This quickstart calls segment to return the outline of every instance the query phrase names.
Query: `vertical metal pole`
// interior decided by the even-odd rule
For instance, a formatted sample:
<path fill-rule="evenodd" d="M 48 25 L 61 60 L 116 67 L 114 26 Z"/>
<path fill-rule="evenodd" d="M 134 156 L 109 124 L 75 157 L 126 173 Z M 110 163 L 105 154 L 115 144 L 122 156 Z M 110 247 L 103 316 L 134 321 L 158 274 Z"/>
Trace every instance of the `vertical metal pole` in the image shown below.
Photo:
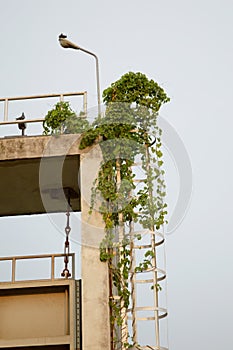
<path fill-rule="evenodd" d="M 160 345 L 160 340 L 159 321 L 159 314 L 158 307 L 159 309 L 158 290 L 157 286 L 158 284 L 157 270 L 156 251 L 155 239 L 154 228 L 151 233 L 151 244 L 152 250 L 154 253 L 154 257 L 153 257 L 151 262 L 154 267 L 153 276 L 154 292 L 154 296 L 155 316 L 155 325 L 156 341 L 156 345 L 159 349 Z"/>
<path fill-rule="evenodd" d="M 72 254 L 72 278 L 76 279 L 75 278 L 75 254 Z"/>
<path fill-rule="evenodd" d="M 121 316 L 122 320 L 121 333 L 121 343 L 122 345 L 121 350 L 125 350 L 126 349 L 124 345 L 128 342 L 128 335 L 127 316 L 127 311 L 125 307 L 123 306 L 123 302 L 121 302 Z M 123 217 L 122 213 L 118 213 L 119 223 L 119 243 L 120 245 L 119 250 L 120 256 L 123 249 L 121 245 L 123 243 L 124 235 L 124 228 Z M 120 159 L 116 159 L 116 170 L 117 172 L 116 177 L 117 187 L 117 191 L 119 191 L 121 183 L 121 176 L 120 167 L 121 169 Z M 122 267 L 121 276 L 123 276 L 123 269 Z M 124 283 L 124 281 L 121 282 Z"/>
<path fill-rule="evenodd" d="M 16 265 L 15 267 L 16 263 L 16 259 L 17 258 L 13 257 L 12 262 L 12 282 L 15 282 L 15 275 Z"/>
<path fill-rule="evenodd" d="M 64 131 L 64 128 L 62 124 L 61 123 L 60 131 L 62 135 Z M 60 96 L 60 102 L 63 102 L 64 101 L 64 97 L 62 93 Z"/>
<path fill-rule="evenodd" d="M 158 290 L 157 286 L 158 282 L 157 273 L 157 263 L 156 254 L 155 233 L 155 229 L 153 224 L 150 229 L 151 231 L 151 248 L 154 253 L 154 256 L 151 261 L 152 265 L 154 268 L 153 274 L 154 294 L 154 304 L 155 310 L 154 314 L 155 316 L 155 328 L 156 342 L 156 346 L 159 350 L 160 346 L 160 342 L 159 323 L 159 314 L 158 309 L 159 305 L 158 298 Z M 146 165 L 148 173 L 150 169 L 150 157 L 149 148 L 147 144 L 146 147 Z M 149 190 L 149 201 L 151 201 L 152 203 L 153 197 L 153 193 L 151 187 Z"/>
<path fill-rule="evenodd" d="M 4 105 L 4 121 L 8 121 L 8 100 L 6 97 Z"/>
<path fill-rule="evenodd" d="M 87 93 L 85 90 L 83 98 L 83 105 L 84 115 L 87 119 Z"/>
<path fill-rule="evenodd" d="M 69 322 L 70 315 L 69 304 L 69 296 L 67 288 L 65 290 L 65 302 L 66 312 L 65 310 L 66 314 L 65 321 L 66 335 L 69 335 L 70 331 Z"/>
<path fill-rule="evenodd" d="M 135 278 L 136 280 L 135 273 L 135 267 L 136 263 L 135 258 L 134 239 L 134 234 L 133 236 L 134 230 L 134 225 L 132 221 L 130 224 L 130 257 L 131 261 L 130 270 L 130 274 L 131 294 L 131 300 L 132 308 L 131 306 L 132 312 L 131 310 L 132 320 L 132 335 L 133 345 L 137 344 L 137 333 L 136 314 L 136 283 Z"/>
<path fill-rule="evenodd" d="M 113 275 L 111 266 L 112 264 L 112 259 L 111 257 L 108 263 L 108 274 L 109 292 L 110 311 L 110 319 L 112 319 L 113 312 L 113 308 L 111 304 L 111 302 L 114 302 L 113 295 Z M 113 350 L 114 350 L 114 339 L 116 336 L 114 333 L 114 323 L 113 320 L 110 324 L 110 349 Z M 109 255 L 113 253 L 113 249 L 112 248 L 108 248 Z"/>
<path fill-rule="evenodd" d="M 80 47 L 75 45 L 73 48 L 72 46 L 72 48 L 80 50 L 86 53 L 91 55 L 95 58 L 96 64 L 96 74 L 97 92 L 97 96 L 98 112 L 98 116 L 101 117 L 101 106 L 100 89 L 100 84 L 99 67 L 99 61 L 97 55 L 92 52 Z"/>
<path fill-rule="evenodd" d="M 51 257 L 51 278 L 53 281 L 54 277 L 55 263 L 54 259 L 55 261 L 55 258 L 53 254 Z"/>
<path fill-rule="evenodd" d="M 101 109 L 100 94 L 100 85 L 99 70 L 99 65 L 98 58 L 95 54 L 94 56 L 96 60 L 96 72 L 97 88 L 97 93 L 98 109 L 98 116 L 101 117 Z"/>

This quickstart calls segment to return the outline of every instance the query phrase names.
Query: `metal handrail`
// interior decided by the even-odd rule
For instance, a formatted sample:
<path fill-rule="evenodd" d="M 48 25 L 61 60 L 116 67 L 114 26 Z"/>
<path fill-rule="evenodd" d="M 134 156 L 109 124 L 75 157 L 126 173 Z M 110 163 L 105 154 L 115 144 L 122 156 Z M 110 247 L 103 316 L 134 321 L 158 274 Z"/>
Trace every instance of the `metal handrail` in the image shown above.
<path fill-rule="evenodd" d="M 0 122 L 0 125 L 6 125 L 15 124 L 26 123 L 30 123 L 43 122 L 44 120 L 44 118 L 36 118 L 34 119 L 30 119 L 20 120 L 8 121 Z"/>
<path fill-rule="evenodd" d="M 10 261 L 12 262 L 11 271 L 11 278 L 10 283 L 14 283 L 17 282 L 15 275 L 16 275 L 16 264 L 17 260 L 24 260 L 37 259 L 50 258 L 51 260 L 51 278 L 46 280 L 54 280 L 59 278 L 55 278 L 55 258 L 62 257 L 66 256 L 64 255 L 66 254 L 44 254 L 42 255 L 31 255 L 23 256 L 5 257 L 1 257 L 0 260 L 0 264 L 2 260 L 3 261 Z M 71 257 L 72 261 L 72 272 L 71 279 L 75 278 L 75 254 L 73 253 L 68 253 L 69 257 Z M 30 280 L 32 279 L 26 279 L 28 280 L 26 281 Z M 5 282 L 0 282 L 0 284 Z M 22 282 L 21 279 L 20 282 Z"/>
<path fill-rule="evenodd" d="M 55 94 L 45 94 L 28 96 L 24 96 L 10 97 L 0 98 L 0 102 L 4 102 L 4 117 L 3 122 L 0 122 L 0 125 L 9 124 L 18 124 L 23 122 L 21 121 L 8 121 L 8 112 L 9 102 L 12 101 L 27 100 L 32 99 L 53 98 L 59 97 L 62 102 L 67 95 L 67 97 L 74 96 L 83 96 L 83 107 L 85 115 L 87 115 L 87 92 L 85 91 L 83 92 L 74 92 Z M 22 121 L 27 123 L 34 122 L 40 122 L 44 120 L 44 119 L 39 118 L 41 119 L 26 120 Z"/>

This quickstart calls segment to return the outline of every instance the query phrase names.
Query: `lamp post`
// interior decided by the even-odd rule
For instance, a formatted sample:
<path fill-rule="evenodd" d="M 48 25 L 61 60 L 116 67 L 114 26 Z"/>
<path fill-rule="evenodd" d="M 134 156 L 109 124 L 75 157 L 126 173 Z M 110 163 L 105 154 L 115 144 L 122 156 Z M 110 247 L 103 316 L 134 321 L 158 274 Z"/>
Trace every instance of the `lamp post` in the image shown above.
<path fill-rule="evenodd" d="M 80 50 L 94 57 L 96 62 L 96 74 L 97 88 L 97 92 L 98 110 L 98 116 L 101 116 L 101 111 L 100 92 L 100 87 L 99 70 L 99 66 L 98 57 L 94 53 L 87 50 L 67 40 L 67 36 L 63 34 L 60 34 L 59 37 L 59 41 L 60 45 L 64 48 L 69 48 L 77 50 Z"/>

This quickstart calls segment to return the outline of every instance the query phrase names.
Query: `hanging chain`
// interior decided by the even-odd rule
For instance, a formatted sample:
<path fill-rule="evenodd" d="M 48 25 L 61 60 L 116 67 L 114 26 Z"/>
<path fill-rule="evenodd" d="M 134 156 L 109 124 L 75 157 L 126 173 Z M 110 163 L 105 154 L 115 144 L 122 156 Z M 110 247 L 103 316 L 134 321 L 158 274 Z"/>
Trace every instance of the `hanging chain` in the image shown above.
<path fill-rule="evenodd" d="M 71 230 L 70 223 L 70 198 L 68 198 L 67 212 L 66 213 L 67 219 L 67 223 L 65 229 L 66 236 L 64 248 L 64 269 L 61 274 L 61 276 L 67 278 L 71 276 L 71 273 L 70 273 L 68 268 L 69 260 L 70 247 L 69 238 L 69 234 Z"/>

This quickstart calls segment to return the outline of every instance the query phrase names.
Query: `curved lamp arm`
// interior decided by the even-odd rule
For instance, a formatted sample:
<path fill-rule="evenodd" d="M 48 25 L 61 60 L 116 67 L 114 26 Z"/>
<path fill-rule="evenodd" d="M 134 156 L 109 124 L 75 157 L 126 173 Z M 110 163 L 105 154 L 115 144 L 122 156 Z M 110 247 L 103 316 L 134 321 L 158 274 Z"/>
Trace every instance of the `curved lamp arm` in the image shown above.
<path fill-rule="evenodd" d="M 62 34 L 60 34 L 59 37 L 59 41 L 60 45 L 64 48 L 69 48 L 77 50 L 80 50 L 94 57 L 96 62 L 96 71 L 97 89 L 97 93 L 98 111 L 98 116 L 101 116 L 101 112 L 100 91 L 100 87 L 99 68 L 99 63 L 97 55 L 92 52 L 80 47 L 80 46 L 77 45 L 68 40 L 66 35 Z"/>

